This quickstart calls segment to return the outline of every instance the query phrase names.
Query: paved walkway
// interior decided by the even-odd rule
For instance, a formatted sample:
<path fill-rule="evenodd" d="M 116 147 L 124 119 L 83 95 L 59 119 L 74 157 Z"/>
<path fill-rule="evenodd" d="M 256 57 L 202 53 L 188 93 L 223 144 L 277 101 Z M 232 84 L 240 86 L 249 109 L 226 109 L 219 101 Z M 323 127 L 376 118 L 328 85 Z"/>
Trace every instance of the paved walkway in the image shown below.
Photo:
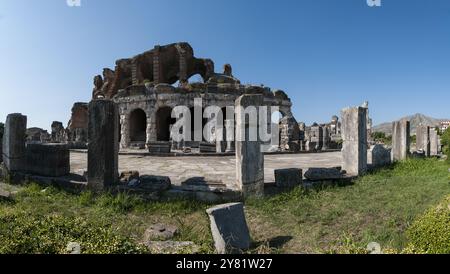
<path fill-rule="evenodd" d="M 165 157 L 143 156 L 119 155 L 119 171 L 135 170 L 139 171 L 141 175 L 157 175 L 170 177 L 173 184 L 178 185 L 187 179 L 194 177 L 204 177 L 208 181 L 220 181 L 232 187 L 235 181 L 235 156 L 224 156 L 218 157 L 210 156 L 204 157 L 200 156 L 190 157 L 186 156 L 180 157 Z M 274 170 L 282 168 L 302 168 L 304 172 L 311 167 L 334 167 L 341 166 L 341 152 L 328 152 L 324 153 L 294 154 L 265 155 L 265 179 L 266 183 L 274 182 Z M 83 153 L 71 152 L 71 172 L 79 174 L 87 169 L 87 154 Z"/>

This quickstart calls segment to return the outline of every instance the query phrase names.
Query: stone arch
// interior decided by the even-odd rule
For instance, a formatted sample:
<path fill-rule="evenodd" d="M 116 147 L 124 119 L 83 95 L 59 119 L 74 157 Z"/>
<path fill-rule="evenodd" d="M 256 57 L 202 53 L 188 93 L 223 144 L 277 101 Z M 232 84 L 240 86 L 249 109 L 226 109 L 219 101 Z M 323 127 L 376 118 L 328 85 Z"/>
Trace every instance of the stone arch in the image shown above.
<path fill-rule="evenodd" d="M 130 142 L 146 142 L 147 119 L 147 116 L 145 112 L 145 111 L 140 108 L 138 108 L 130 112 L 129 119 L 129 132 Z"/>
<path fill-rule="evenodd" d="M 172 109 L 171 107 L 167 106 L 163 106 L 158 109 L 156 113 L 156 129 L 157 141 L 170 141 L 171 139 L 170 133 L 171 127 L 176 121 L 176 119 L 171 117 Z"/>

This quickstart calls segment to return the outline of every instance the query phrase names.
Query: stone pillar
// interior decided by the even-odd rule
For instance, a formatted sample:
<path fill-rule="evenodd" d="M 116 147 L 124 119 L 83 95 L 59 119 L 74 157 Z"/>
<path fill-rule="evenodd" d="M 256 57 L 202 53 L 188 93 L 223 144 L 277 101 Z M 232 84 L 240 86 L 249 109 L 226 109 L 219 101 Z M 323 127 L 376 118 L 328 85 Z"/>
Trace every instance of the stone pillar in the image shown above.
<path fill-rule="evenodd" d="M 410 153 L 410 121 L 397 121 L 393 122 L 392 147 L 392 161 L 400 161 L 406 159 Z"/>
<path fill-rule="evenodd" d="M 234 152 L 235 150 L 235 135 L 234 120 L 230 120 L 226 119 L 228 120 L 224 120 L 224 124 L 226 139 L 226 148 L 225 152 Z"/>
<path fill-rule="evenodd" d="M 330 133 L 329 128 L 328 126 L 324 126 L 322 132 L 322 150 L 327 150 L 329 149 L 330 137 Z"/>
<path fill-rule="evenodd" d="M 348 175 L 357 176 L 363 174 L 367 169 L 367 108 L 361 107 L 355 107 L 353 108 L 349 108 L 343 109 L 341 113 L 342 119 L 342 135 L 343 141 L 342 158 L 343 160 L 342 169 L 346 171 Z"/>
<path fill-rule="evenodd" d="M 120 132 L 121 136 L 120 145 L 121 148 L 128 148 L 130 143 L 129 128 L 129 124 L 128 117 L 126 114 L 122 114 L 121 116 L 120 114 Z"/>
<path fill-rule="evenodd" d="M 118 179 L 118 135 L 119 117 L 117 105 L 111 100 L 94 100 L 89 103 L 88 148 L 88 186 L 94 190 L 102 190 L 116 183 Z"/>
<path fill-rule="evenodd" d="M 264 156 L 261 150 L 261 144 L 259 136 L 256 141 L 249 139 L 249 133 L 255 130 L 258 132 L 258 128 L 251 125 L 247 120 L 244 110 L 248 107 L 256 107 L 256 114 L 259 122 L 259 112 L 258 108 L 262 105 L 263 101 L 262 95 L 242 95 L 237 99 L 235 104 L 236 110 L 236 175 L 237 185 L 242 192 L 244 197 L 251 196 L 262 196 L 264 193 Z"/>
<path fill-rule="evenodd" d="M 154 50 L 153 61 L 153 79 L 154 84 L 158 84 L 162 82 L 163 80 L 160 76 L 161 71 L 160 54 L 160 46 L 155 46 Z"/>
<path fill-rule="evenodd" d="M 4 127 L 3 146 L 3 160 L 4 164 L 8 171 L 12 172 L 17 171 L 26 171 L 26 146 L 25 148 L 26 137 L 27 117 L 18 113 L 14 114 L 8 114 L 6 122 Z"/>
<path fill-rule="evenodd" d="M 430 156 L 430 127 L 428 126 L 420 125 L 417 127 L 416 134 L 416 149 L 418 150 L 422 150 L 425 152 L 425 156 L 428 157 Z"/>
<path fill-rule="evenodd" d="M 439 137 L 437 132 L 436 129 L 432 128 L 434 129 L 430 129 L 430 137 L 429 135 L 430 141 L 430 156 L 435 156 L 439 155 Z"/>

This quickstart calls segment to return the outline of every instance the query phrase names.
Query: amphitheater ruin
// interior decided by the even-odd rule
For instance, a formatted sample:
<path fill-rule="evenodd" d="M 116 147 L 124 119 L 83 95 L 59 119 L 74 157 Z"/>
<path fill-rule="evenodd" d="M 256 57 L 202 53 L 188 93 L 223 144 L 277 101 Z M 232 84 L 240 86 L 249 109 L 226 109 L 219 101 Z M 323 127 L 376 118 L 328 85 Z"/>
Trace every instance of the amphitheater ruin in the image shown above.
<path fill-rule="evenodd" d="M 20 114 L 11 114 L 7 116 L 2 144 L 2 177 L 14 182 L 33 181 L 47 185 L 55 185 L 72 190 L 91 189 L 97 191 L 108 189 L 133 192 L 151 199 L 160 199 L 181 197 L 217 202 L 235 201 L 251 195 L 262 196 L 268 191 L 287 189 L 298 186 L 312 186 L 316 183 L 349 181 L 370 169 L 388 165 L 411 156 L 437 156 L 440 152 L 440 140 L 434 129 L 423 126 L 417 130 L 417 151 L 410 151 L 410 126 L 408 121 L 393 122 L 393 144 L 389 148 L 371 140 L 371 122 L 368 103 L 343 109 L 340 116 L 332 116 L 330 123 L 307 125 L 296 120 L 291 110 L 292 103 L 286 92 L 259 85 L 245 85 L 233 75 L 232 66 L 226 63 L 221 73 L 215 72 L 214 62 L 210 59 L 195 58 L 193 48 L 187 42 L 160 46 L 131 58 L 117 60 L 115 69 L 104 68 L 102 75 L 94 76 L 94 87 L 90 103 L 77 102 L 73 106 L 67 128 L 59 121 L 52 122 L 51 133 L 37 128 L 27 129 L 27 116 Z M 200 127 L 205 127 L 212 117 L 203 117 L 203 110 L 214 105 L 223 115 L 213 117 L 221 121 L 212 130 L 215 137 L 211 140 L 200 135 L 200 139 L 174 139 L 174 126 L 177 120 L 172 114 L 174 109 L 181 105 L 187 109 L 186 115 L 194 117 L 200 112 Z M 239 139 L 240 134 L 246 136 L 252 127 L 250 119 L 241 109 L 255 108 L 257 120 L 264 116 L 264 124 L 274 138 L 270 141 Z M 196 134 L 194 125 L 190 125 L 181 131 Z M 277 110 L 263 113 L 264 106 Z M 273 121 L 274 114 L 279 115 L 281 119 Z M 196 104 L 196 99 L 200 99 L 201 105 Z"/>

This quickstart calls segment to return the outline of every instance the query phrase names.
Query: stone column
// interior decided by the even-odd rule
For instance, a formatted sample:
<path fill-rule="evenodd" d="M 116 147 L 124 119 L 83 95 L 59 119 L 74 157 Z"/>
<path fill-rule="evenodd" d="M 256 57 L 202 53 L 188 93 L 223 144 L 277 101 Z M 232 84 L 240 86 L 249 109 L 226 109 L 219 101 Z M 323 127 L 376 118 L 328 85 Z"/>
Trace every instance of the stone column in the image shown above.
<path fill-rule="evenodd" d="M 322 132 L 322 150 L 327 150 L 329 149 L 330 135 L 329 127 L 328 126 L 324 126 Z"/>
<path fill-rule="evenodd" d="M 119 117 L 117 105 L 113 101 L 102 99 L 104 100 L 94 100 L 89 103 L 88 146 L 88 186 L 92 189 L 97 191 L 102 190 L 116 183 L 118 179 L 118 133 Z"/>
<path fill-rule="evenodd" d="M 3 160 L 4 164 L 8 171 L 12 172 L 17 171 L 26 171 L 26 146 L 25 148 L 26 137 L 27 117 L 18 113 L 13 114 L 8 114 L 4 128 L 3 145 Z"/>
<path fill-rule="evenodd" d="M 410 153 L 410 121 L 397 121 L 393 123 L 392 146 L 392 161 L 400 161 L 406 159 Z"/>
<path fill-rule="evenodd" d="M 430 156 L 430 127 L 428 126 L 420 125 L 417 127 L 416 134 L 416 149 L 418 150 L 422 150 L 425 152 L 425 156 L 428 157 Z"/>
<path fill-rule="evenodd" d="M 123 114 L 121 115 L 120 116 L 120 131 L 121 136 L 120 147 L 123 148 L 128 148 L 130 143 L 129 128 L 128 116 L 127 114 Z"/>
<path fill-rule="evenodd" d="M 253 196 L 262 196 L 264 193 L 264 156 L 261 150 L 261 144 L 259 136 L 256 141 L 249 139 L 250 132 L 258 131 L 258 126 L 251 125 L 251 123 L 247 122 L 245 110 L 248 107 L 252 107 L 256 108 L 255 114 L 259 121 L 259 112 L 258 108 L 262 105 L 263 101 L 262 95 L 242 95 L 237 99 L 235 104 L 236 110 L 236 175 L 237 185 L 242 192 L 244 197 Z"/>
<path fill-rule="evenodd" d="M 364 173 L 367 169 L 367 108 L 361 107 L 355 107 L 343 109 L 341 113 L 342 119 L 342 135 L 343 141 L 342 158 L 343 160 L 342 169 L 346 171 L 348 175 L 358 176 Z"/>
<path fill-rule="evenodd" d="M 234 120 L 224 120 L 224 124 L 226 139 L 226 148 L 225 152 L 234 152 L 235 150 L 235 135 Z"/>
<path fill-rule="evenodd" d="M 434 129 L 430 129 L 430 156 L 437 156 L 439 153 L 439 137 L 437 132 L 436 129 L 432 128 Z"/>

